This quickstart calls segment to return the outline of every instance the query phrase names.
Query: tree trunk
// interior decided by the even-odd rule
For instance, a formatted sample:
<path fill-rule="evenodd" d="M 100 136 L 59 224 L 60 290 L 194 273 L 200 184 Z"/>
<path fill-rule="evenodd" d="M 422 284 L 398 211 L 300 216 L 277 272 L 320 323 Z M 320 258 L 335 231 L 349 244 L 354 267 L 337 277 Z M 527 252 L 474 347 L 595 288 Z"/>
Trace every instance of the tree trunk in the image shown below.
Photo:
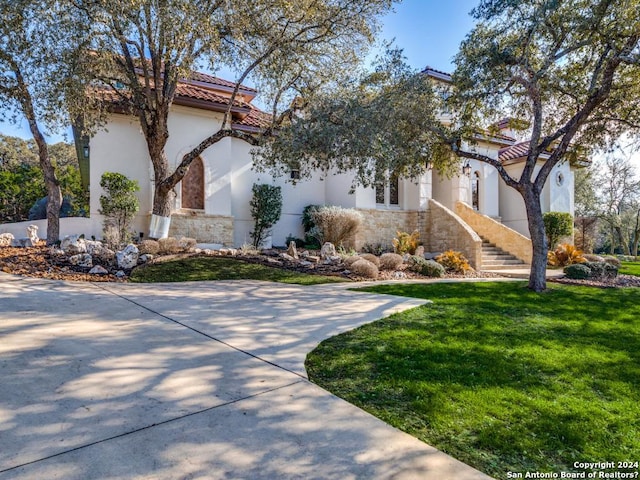
<path fill-rule="evenodd" d="M 540 292 L 546 289 L 547 242 L 540 200 L 540 193 L 536 191 L 533 185 L 526 185 L 521 193 L 525 202 L 527 212 L 529 231 L 533 249 L 533 253 L 528 287 L 536 292 Z"/>
<path fill-rule="evenodd" d="M 32 108 L 24 109 L 29 123 L 30 129 L 38 148 L 39 162 L 44 174 L 45 183 L 48 199 L 46 207 L 47 223 L 47 228 L 46 241 L 47 245 L 52 245 L 60 240 L 60 212 L 62 201 L 62 195 L 59 181 L 56 176 L 54 167 L 50 160 L 46 141 L 37 124 L 34 113 Z"/>

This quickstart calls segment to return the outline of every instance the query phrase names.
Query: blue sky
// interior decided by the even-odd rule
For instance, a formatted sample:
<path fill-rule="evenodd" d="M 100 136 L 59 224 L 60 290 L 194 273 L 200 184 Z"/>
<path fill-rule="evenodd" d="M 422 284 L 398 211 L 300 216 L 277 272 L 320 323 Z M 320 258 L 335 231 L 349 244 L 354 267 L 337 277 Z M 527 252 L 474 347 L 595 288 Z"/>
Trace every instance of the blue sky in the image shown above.
<path fill-rule="evenodd" d="M 409 64 L 416 69 L 422 69 L 428 65 L 439 70 L 452 71 L 452 60 L 458 49 L 460 43 L 473 26 L 473 20 L 469 13 L 478 2 L 477 0 L 406 0 L 394 6 L 394 11 L 386 15 L 382 20 L 383 25 L 380 39 L 388 41 L 394 39 L 397 46 L 403 49 Z M 31 138 L 26 121 L 24 120 L 15 126 L 7 121 L 0 122 L 0 133 L 27 138 Z M 62 137 L 54 136 L 49 141 L 59 141 Z"/>

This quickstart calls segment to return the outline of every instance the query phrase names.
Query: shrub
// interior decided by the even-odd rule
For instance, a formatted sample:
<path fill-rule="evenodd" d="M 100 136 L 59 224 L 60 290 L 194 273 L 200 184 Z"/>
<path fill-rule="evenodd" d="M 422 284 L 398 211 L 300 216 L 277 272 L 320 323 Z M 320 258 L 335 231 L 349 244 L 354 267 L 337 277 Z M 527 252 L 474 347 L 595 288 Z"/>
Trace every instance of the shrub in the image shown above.
<path fill-rule="evenodd" d="M 177 239 L 173 237 L 164 238 L 158 239 L 158 243 L 159 247 L 158 253 L 162 255 L 179 253 L 180 250 Z"/>
<path fill-rule="evenodd" d="M 357 255 L 351 255 L 343 258 L 343 263 L 349 268 L 356 262 L 362 259 Z"/>
<path fill-rule="evenodd" d="M 357 232 L 362 222 L 362 216 L 357 210 L 344 208 L 337 206 L 322 206 L 310 211 L 310 215 L 315 225 L 310 232 L 321 244 L 328 242 L 332 243 L 337 246 L 341 245 L 345 242 L 349 241 Z"/>
<path fill-rule="evenodd" d="M 365 259 L 369 261 L 378 267 L 380 266 L 380 260 L 376 255 L 365 253 L 361 254 L 360 253 L 360 257 Z"/>
<path fill-rule="evenodd" d="M 589 278 L 591 274 L 591 270 L 586 264 L 582 263 L 577 263 L 579 264 L 574 264 L 566 266 L 563 270 L 568 279 L 585 279 Z"/>
<path fill-rule="evenodd" d="M 408 264 L 408 268 L 412 271 L 428 277 L 433 277 L 438 278 L 443 276 L 445 272 L 445 268 L 440 264 L 432 260 L 427 260 L 420 256 L 414 256 L 409 257 Z"/>
<path fill-rule="evenodd" d="M 197 242 L 194 238 L 186 237 L 182 237 L 177 240 L 178 244 L 178 247 L 181 252 L 188 252 L 195 248 L 197 244 Z"/>
<path fill-rule="evenodd" d="M 604 279 L 613 278 L 617 277 L 618 273 L 618 267 L 612 264 L 605 262 L 587 262 L 583 264 L 590 269 L 590 273 L 589 278 L 600 279 Z"/>
<path fill-rule="evenodd" d="M 435 259 L 435 261 L 444 267 L 445 271 L 455 273 L 464 273 L 471 269 L 471 267 L 466 258 L 461 252 L 454 251 L 452 250 L 448 250 L 439 255 Z"/>
<path fill-rule="evenodd" d="M 100 185 L 105 192 L 105 195 L 101 195 L 99 199 L 101 208 L 98 212 L 105 216 L 104 224 L 105 236 L 114 246 L 118 246 L 129 241 L 131 236 L 129 232 L 133 219 L 139 209 L 139 204 L 138 199 L 135 193 L 140 189 L 137 181 L 128 179 L 125 175 L 119 173 L 109 172 L 104 172 L 101 178 Z"/>
<path fill-rule="evenodd" d="M 374 264 L 362 258 L 360 258 L 352 264 L 350 268 L 352 272 L 356 273 L 358 275 L 369 278 L 377 278 L 378 274 L 378 267 Z"/>
<path fill-rule="evenodd" d="M 603 261 L 607 263 L 608 264 L 616 266 L 619 269 L 621 267 L 621 263 L 620 259 L 617 258 L 612 256 L 607 256 L 603 258 Z"/>
<path fill-rule="evenodd" d="M 573 218 L 570 213 L 562 212 L 548 212 L 543 215 L 543 220 L 545 228 L 545 232 L 547 237 L 550 250 L 553 250 L 561 237 L 572 235 L 573 231 Z"/>
<path fill-rule="evenodd" d="M 394 253 L 383 253 L 380 258 L 380 268 L 383 270 L 396 270 L 403 262 L 403 258 L 401 255 Z"/>
<path fill-rule="evenodd" d="M 254 229 L 250 234 L 255 248 L 259 248 L 269 236 L 273 225 L 280 219 L 282 208 L 282 200 L 281 187 L 267 184 L 254 184 L 252 188 L 253 197 L 250 203 L 250 207 L 251 215 L 254 220 Z"/>
<path fill-rule="evenodd" d="M 367 243 L 362 248 L 362 252 L 365 253 L 369 253 L 377 256 L 381 256 L 382 255 L 390 250 L 388 246 L 383 245 L 380 243 L 373 244 Z"/>
<path fill-rule="evenodd" d="M 414 232 L 410 234 L 406 232 L 397 231 L 397 237 L 393 239 L 392 243 L 394 248 L 394 252 L 401 255 L 408 253 L 412 255 L 414 254 L 418 246 L 419 240 L 419 233 L 416 229 Z"/>
<path fill-rule="evenodd" d="M 561 244 L 553 251 L 548 251 L 548 264 L 552 266 L 563 267 L 577 263 L 583 263 L 587 260 L 583 257 L 583 252 L 578 249 L 573 245 L 569 244 Z"/>
<path fill-rule="evenodd" d="M 155 255 L 159 252 L 160 248 L 158 241 L 152 240 L 143 240 L 138 247 L 140 254 L 150 254 Z"/>

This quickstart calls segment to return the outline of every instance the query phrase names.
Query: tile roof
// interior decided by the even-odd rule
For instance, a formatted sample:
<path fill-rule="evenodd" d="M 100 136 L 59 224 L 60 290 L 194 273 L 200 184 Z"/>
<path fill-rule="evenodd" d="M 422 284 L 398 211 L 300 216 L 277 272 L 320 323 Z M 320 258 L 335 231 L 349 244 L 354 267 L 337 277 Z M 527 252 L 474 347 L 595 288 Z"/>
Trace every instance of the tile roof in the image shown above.
<path fill-rule="evenodd" d="M 217 77 L 200 72 L 193 71 L 186 80 L 187 81 L 191 80 L 192 81 L 200 82 L 225 87 L 231 89 L 235 89 L 236 83 Z M 248 86 L 241 84 L 239 88 L 240 91 L 251 92 L 255 94 L 257 90 Z"/>
<path fill-rule="evenodd" d="M 500 149 L 498 153 L 500 162 L 504 163 L 505 162 L 520 159 L 525 160 L 529 152 L 530 144 L 530 140 L 522 142 Z M 550 151 L 544 152 L 539 156 L 542 158 L 548 157 Z"/>
<path fill-rule="evenodd" d="M 446 81 L 447 82 L 452 82 L 452 78 L 451 74 L 433 68 L 429 66 L 426 66 L 424 70 L 420 73 L 422 73 L 434 78 Z"/>
<path fill-rule="evenodd" d="M 199 72 L 193 72 L 189 80 L 179 82 L 176 91 L 175 104 L 208 110 L 221 112 L 225 111 L 229 104 L 230 97 L 229 93 L 235 88 L 235 83 L 221 79 Z M 241 89 L 245 89 L 250 98 L 247 102 L 242 95 L 235 99 L 232 109 L 234 126 L 251 132 L 258 132 L 268 126 L 272 117 L 248 102 L 255 96 L 256 90 L 241 85 Z M 116 110 L 126 111 L 128 105 L 118 92 L 108 87 L 100 90 L 96 90 L 96 94 L 104 101 L 111 103 Z"/>

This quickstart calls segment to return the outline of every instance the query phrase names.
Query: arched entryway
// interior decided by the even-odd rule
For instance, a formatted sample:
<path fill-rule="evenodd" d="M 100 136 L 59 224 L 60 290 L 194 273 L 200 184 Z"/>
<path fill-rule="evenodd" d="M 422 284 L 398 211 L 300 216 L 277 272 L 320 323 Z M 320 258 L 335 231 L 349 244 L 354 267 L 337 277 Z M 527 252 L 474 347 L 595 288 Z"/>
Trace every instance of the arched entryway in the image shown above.
<path fill-rule="evenodd" d="M 204 210 L 204 167 L 202 159 L 198 156 L 191 164 L 181 183 L 181 206 L 185 209 Z"/>

